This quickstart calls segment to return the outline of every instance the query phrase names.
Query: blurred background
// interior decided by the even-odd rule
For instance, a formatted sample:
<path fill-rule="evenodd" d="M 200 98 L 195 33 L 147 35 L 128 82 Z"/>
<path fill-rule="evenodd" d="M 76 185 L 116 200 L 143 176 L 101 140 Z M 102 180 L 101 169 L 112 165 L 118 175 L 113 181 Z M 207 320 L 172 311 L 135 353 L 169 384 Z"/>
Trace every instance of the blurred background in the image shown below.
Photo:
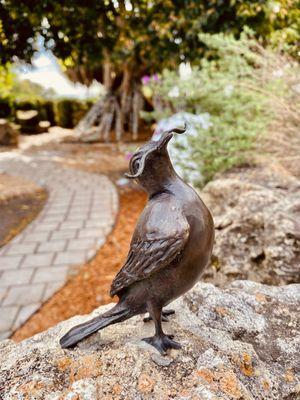
<path fill-rule="evenodd" d="M 169 147 L 172 160 L 178 173 L 203 194 L 214 214 L 217 230 L 213 259 L 204 279 L 220 286 L 233 279 L 249 279 L 270 284 L 299 282 L 299 213 L 295 192 L 299 196 L 300 158 L 300 68 L 300 8 L 297 0 L 260 1 L 222 0 L 176 0 L 32 1 L 1 0 L 0 5 L 0 252 L 0 335 L 20 340 L 75 314 L 90 312 L 95 307 L 110 301 L 108 294 L 110 282 L 122 264 L 136 220 L 146 201 L 145 195 L 123 177 L 132 154 L 138 145 L 151 138 L 157 141 L 162 131 L 187 124 L 187 135 L 174 138 Z M 268 225 L 273 218 L 274 226 Z"/>

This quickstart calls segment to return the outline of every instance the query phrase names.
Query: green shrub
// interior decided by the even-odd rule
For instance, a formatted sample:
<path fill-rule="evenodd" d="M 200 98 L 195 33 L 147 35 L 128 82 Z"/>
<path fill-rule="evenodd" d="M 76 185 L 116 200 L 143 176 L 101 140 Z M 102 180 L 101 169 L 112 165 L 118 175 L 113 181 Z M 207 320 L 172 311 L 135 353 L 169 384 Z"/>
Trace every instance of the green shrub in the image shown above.
<path fill-rule="evenodd" d="M 76 126 L 79 122 L 81 120 L 91 107 L 93 103 L 92 101 L 73 101 L 72 108 L 73 112 L 72 116 L 72 120 L 73 126 Z"/>
<path fill-rule="evenodd" d="M 53 101 L 45 101 L 42 105 L 43 113 L 44 111 L 45 118 L 42 119 L 49 121 L 52 126 L 55 125 L 55 118 L 54 105 Z"/>
<path fill-rule="evenodd" d="M 15 121 L 17 110 L 34 110 L 38 111 L 38 121 L 45 120 L 49 121 L 51 125 L 58 125 L 67 128 L 72 128 L 77 125 L 80 120 L 86 113 L 93 103 L 92 101 L 80 101 L 73 99 L 54 100 L 55 92 L 51 89 L 45 89 L 40 85 L 27 80 L 20 80 L 13 72 L 12 65 L 8 64 L 0 67 L 0 118 L 8 118 Z"/>
<path fill-rule="evenodd" d="M 0 98 L 0 118 L 9 118 L 12 113 L 13 107 L 11 102 L 9 98 L 7 97 L 3 98 Z"/>
<path fill-rule="evenodd" d="M 55 121 L 57 125 L 62 127 L 65 128 L 73 128 L 73 118 L 72 113 L 73 115 L 73 110 L 72 103 L 73 105 L 73 100 L 63 99 L 65 100 L 60 100 L 55 103 Z"/>
<path fill-rule="evenodd" d="M 287 83 L 289 75 L 295 76 L 295 65 L 288 60 L 268 49 L 264 49 L 251 37 L 251 33 L 245 31 L 238 40 L 233 35 L 215 34 L 199 34 L 200 39 L 209 50 L 210 58 L 201 60 L 198 67 L 194 67 L 189 75 L 181 76 L 178 72 L 170 71 L 164 71 L 158 82 L 153 79 L 147 89 L 151 88 L 154 113 L 144 113 L 144 117 L 157 120 L 170 116 L 179 111 L 185 111 L 193 113 L 209 113 L 211 125 L 207 130 L 199 129 L 196 137 L 191 136 L 188 141 L 188 145 L 192 150 L 192 161 L 196 162 L 203 178 L 203 184 L 211 179 L 216 172 L 225 170 L 245 161 L 255 142 L 256 137 L 266 131 L 268 124 L 276 114 L 286 112 L 286 108 L 290 107 L 289 97 L 291 93 Z M 279 106 L 284 103 L 284 107 L 280 111 Z"/>
<path fill-rule="evenodd" d="M 15 118 L 15 114 L 17 110 L 22 110 L 26 111 L 29 110 L 34 110 L 38 111 L 38 119 L 39 121 L 44 120 L 49 120 L 52 126 L 54 123 L 53 102 L 49 101 L 37 100 L 16 100 L 12 102 L 13 105 L 11 109 L 11 118 L 13 119 Z M 52 112 L 51 114 L 51 110 L 52 108 Z"/>
<path fill-rule="evenodd" d="M 62 100 L 56 101 L 54 106 L 55 112 L 55 120 L 56 124 L 62 127 L 67 128 L 72 128 L 76 126 L 80 120 L 84 116 L 91 106 L 92 106 L 93 102 L 89 101 L 81 101 L 75 100 L 66 99 Z"/>
<path fill-rule="evenodd" d="M 39 105 L 37 101 L 21 100 L 22 101 L 15 100 L 14 103 L 14 107 L 15 109 L 27 111 L 28 110 L 34 110 L 38 111 Z"/>

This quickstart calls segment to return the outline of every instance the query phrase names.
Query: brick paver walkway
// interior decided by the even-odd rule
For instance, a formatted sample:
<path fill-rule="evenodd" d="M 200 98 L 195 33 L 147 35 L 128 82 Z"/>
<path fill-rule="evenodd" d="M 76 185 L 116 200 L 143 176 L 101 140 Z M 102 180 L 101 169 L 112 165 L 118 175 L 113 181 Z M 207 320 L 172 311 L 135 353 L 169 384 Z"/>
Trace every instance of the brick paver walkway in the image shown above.
<path fill-rule="evenodd" d="M 36 219 L 19 235 L 6 245 L 0 249 L 0 339 L 9 337 L 11 333 L 27 320 L 37 309 L 65 283 L 68 274 L 76 271 L 76 265 L 81 264 L 90 259 L 104 242 L 106 236 L 112 228 L 118 208 L 118 199 L 116 189 L 107 177 L 64 167 L 39 156 L 30 157 L 14 153 L 0 153 L 0 171 L 26 178 L 48 189 L 49 196 L 45 207 Z"/>

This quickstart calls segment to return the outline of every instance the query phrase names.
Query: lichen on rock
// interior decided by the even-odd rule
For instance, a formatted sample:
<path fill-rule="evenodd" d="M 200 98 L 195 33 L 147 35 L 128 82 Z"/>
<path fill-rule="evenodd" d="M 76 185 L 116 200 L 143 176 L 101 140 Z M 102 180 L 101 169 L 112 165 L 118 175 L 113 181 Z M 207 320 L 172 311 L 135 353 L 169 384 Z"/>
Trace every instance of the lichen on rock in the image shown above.
<path fill-rule="evenodd" d="M 208 400 L 219 399 L 267 399 L 290 400 L 297 399 L 300 394 L 299 372 L 299 358 L 300 342 L 299 327 L 300 285 L 288 285 L 280 287 L 272 287 L 248 281 L 237 281 L 221 289 L 209 283 L 200 283 L 184 296 L 173 303 L 176 313 L 164 327 L 166 332 L 174 333 L 176 338 L 184 346 L 181 351 L 171 350 L 167 357 L 163 357 L 153 348 L 140 340 L 154 333 L 152 323 L 144 324 L 140 315 L 120 324 L 111 326 L 83 341 L 74 350 L 61 350 L 58 340 L 71 327 L 107 310 L 111 305 L 98 308 L 90 315 L 75 317 L 18 344 L 8 340 L 0 342 L 0 398 L 5 400 L 24 399 L 46 400 L 133 399 L 187 400 L 198 399 Z"/>
<path fill-rule="evenodd" d="M 275 285 L 300 282 L 300 185 L 299 180 L 281 170 L 275 170 L 269 167 L 258 166 L 256 167 L 240 168 L 222 175 L 207 184 L 203 191 L 202 196 L 212 212 L 215 220 L 216 235 L 211 268 L 207 269 L 204 279 L 219 286 L 236 279 L 247 279 L 263 283 Z"/>

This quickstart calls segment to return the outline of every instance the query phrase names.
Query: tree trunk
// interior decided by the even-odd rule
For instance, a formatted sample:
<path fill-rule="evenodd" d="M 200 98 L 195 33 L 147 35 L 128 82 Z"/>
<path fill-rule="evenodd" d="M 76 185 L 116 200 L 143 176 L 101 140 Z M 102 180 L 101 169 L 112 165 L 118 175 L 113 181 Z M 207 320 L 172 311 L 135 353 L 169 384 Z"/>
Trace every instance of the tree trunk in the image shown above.
<path fill-rule="evenodd" d="M 133 140 L 137 140 L 140 126 L 140 113 L 143 109 L 144 105 L 144 99 L 141 90 L 141 86 L 138 79 L 134 79 L 129 69 L 125 65 L 122 78 L 118 77 L 112 78 L 111 68 L 108 60 L 104 65 L 104 82 L 107 94 L 96 102 L 75 128 L 79 140 L 88 142 L 97 141 L 122 141 L 125 132 L 130 133 Z"/>

